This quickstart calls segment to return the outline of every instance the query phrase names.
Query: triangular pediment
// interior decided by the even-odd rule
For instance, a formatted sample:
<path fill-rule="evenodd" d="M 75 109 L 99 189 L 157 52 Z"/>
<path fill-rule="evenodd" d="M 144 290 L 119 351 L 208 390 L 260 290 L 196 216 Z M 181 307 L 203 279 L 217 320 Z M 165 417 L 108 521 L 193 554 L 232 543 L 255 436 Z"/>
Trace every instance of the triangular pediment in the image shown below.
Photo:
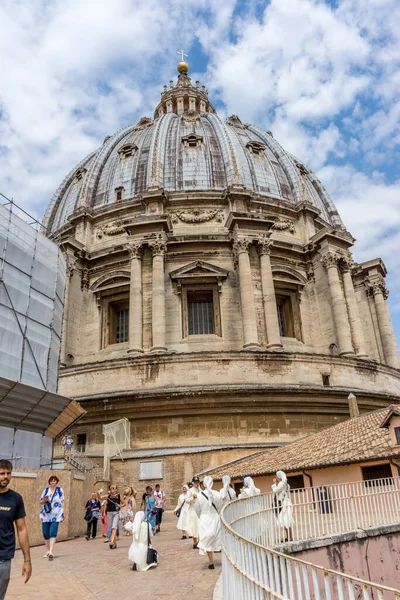
<path fill-rule="evenodd" d="M 220 267 L 214 265 L 201 260 L 198 260 L 190 263 L 170 273 L 170 277 L 174 280 L 183 279 L 188 279 L 201 277 L 210 278 L 214 278 L 219 280 L 227 278 L 229 274 L 229 271 Z"/>

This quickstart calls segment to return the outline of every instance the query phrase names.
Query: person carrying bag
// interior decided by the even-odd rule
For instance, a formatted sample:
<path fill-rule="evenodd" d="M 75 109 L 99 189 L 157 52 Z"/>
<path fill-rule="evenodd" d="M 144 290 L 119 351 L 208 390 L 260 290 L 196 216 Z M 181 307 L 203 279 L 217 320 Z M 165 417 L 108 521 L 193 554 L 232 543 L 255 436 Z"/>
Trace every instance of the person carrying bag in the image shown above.
<path fill-rule="evenodd" d="M 158 565 L 158 554 L 156 550 L 152 548 L 150 541 L 150 526 L 148 522 L 147 525 L 148 542 L 147 547 L 147 557 L 146 562 L 149 568 Z"/>

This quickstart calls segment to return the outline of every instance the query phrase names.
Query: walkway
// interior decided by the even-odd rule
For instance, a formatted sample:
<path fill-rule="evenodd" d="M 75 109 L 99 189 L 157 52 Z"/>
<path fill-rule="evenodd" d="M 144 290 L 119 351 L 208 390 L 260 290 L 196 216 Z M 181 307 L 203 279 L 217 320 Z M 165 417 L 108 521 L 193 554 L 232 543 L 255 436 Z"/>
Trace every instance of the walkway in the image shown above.
<path fill-rule="evenodd" d="M 32 548 L 33 576 L 25 586 L 20 575 L 22 562 L 21 552 L 17 551 L 13 564 L 11 580 L 6 600 L 53 600 L 57 598 L 64 600 L 90 600 L 96 598 L 114 598 L 119 597 L 181 600 L 183 596 L 188 598 L 192 593 L 205 599 L 212 599 L 214 587 L 221 572 L 221 555 L 217 553 L 215 561 L 216 568 L 213 572 L 207 568 L 207 557 L 200 557 L 198 550 L 193 550 L 191 540 L 180 540 L 179 532 L 175 529 L 176 519 L 173 514 L 167 514 L 162 532 L 153 539 L 154 546 L 160 554 L 160 563 L 158 568 L 145 572 L 133 572 L 127 554 L 132 538 L 122 536 L 117 550 L 111 551 L 101 538 L 87 542 L 83 537 L 56 544 L 56 557 L 52 563 L 43 558 L 44 546 Z"/>

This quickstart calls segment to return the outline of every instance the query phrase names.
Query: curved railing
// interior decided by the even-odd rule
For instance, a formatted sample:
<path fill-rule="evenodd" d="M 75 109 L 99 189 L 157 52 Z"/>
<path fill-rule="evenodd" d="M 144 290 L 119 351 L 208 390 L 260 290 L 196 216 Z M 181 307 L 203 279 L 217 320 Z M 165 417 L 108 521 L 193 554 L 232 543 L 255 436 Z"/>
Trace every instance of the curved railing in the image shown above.
<path fill-rule="evenodd" d="M 360 482 L 338 486 L 327 486 L 322 489 L 314 488 L 291 492 L 295 524 L 290 533 L 278 527 L 272 493 L 232 502 L 225 506 L 221 514 L 222 532 L 223 600 L 357 600 L 400 600 L 400 591 L 304 561 L 274 549 L 288 533 L 297 541 L 341 533 L 375 525 L 399 524 L 400 491 L 398 478 L 378 482 Z"/>

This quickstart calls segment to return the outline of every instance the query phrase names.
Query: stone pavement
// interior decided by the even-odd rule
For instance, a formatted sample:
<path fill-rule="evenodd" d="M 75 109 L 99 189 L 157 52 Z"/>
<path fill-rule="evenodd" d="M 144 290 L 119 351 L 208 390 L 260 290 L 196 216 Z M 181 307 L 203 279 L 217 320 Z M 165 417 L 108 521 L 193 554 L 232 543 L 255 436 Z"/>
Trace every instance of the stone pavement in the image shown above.
<path fill-rule="evenodd" d="M 54 561 L 50 562 L 42 557 L 44 553 L 44 546 L 32 548 L 33 575 L 28 584 L 24 585 L 21 578 L 22 554 L 18 550 L 13 561 L 11 580 L 6 600 L 70 600 L 125 597 L 131 599 L 147 598 L 151 600 L 176 600 L 192 595 L 211 600 L 216 582 L 221 573 L 221 554 L 215 555 L 215 571 L 209 570 L 207 557 L 199 557 L 198 550 L 192 550 L 192 540 L 180 540 L 180 533 L 176 528 L 176 517 L 172 514 L 165 514 L 162 532 L 153 538 L 153 545 L 159 553 L 160 563 L 157 568 L 144 572 L 135 572 L 131 570 L 131 565 L 127 555 L 132 538 L 122 535 L 117 550 L 110 550 L 101 537 L 88 541 L 83 537 L 56 544 Z"/>

